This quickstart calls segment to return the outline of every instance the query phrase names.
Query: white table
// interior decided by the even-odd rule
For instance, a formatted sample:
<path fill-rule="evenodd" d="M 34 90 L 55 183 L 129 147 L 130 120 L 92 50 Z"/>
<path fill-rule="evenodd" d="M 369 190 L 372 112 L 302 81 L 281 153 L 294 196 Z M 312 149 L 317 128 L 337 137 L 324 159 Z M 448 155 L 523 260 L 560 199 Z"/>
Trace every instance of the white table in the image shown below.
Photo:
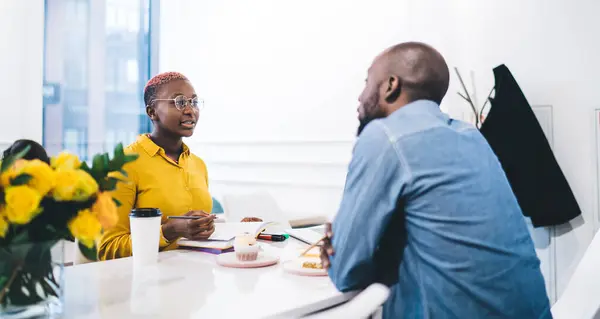
<path fill-rule="evenodd" d="M 279 255 L 281 260 L 278 265 L 264 268 L 248 269 L 235 269 L 222 267 L 216 264 L 216 255 L 200 252 L 181 250 L 160 253 L 157 265 L 134 270 L 131 258 L 127 258 L 68 267 L 65 271 L 65 318 L 113 318 L 117 319 L 136 318 L 252 318 L 275 317 L 296 317 L 345 302 L 352 297 L 353 293 L 343 294 L 337 291 L 328 277 L 306 277 L 289 274 L 282 268 L 282 262 L 294 258 L 305 245 L 290 238 L 282 243 L 261 243 L 266 252 Z"/>

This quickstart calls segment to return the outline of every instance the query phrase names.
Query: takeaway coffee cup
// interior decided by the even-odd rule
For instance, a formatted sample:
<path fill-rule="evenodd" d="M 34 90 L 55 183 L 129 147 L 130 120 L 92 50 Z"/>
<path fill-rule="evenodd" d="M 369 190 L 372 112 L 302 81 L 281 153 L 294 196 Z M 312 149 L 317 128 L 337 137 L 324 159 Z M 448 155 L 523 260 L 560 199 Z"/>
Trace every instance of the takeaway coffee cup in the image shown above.
<path fill-rule="evenodd" d="M 158 259 L 161 219 L 162 214 L 160 210 L 156 208 L 137 208 L 131 210 L 130 217 L 130 223 L 132 246 L 132 251 L 134 263 L 140 265 L 156 263 Z"/>

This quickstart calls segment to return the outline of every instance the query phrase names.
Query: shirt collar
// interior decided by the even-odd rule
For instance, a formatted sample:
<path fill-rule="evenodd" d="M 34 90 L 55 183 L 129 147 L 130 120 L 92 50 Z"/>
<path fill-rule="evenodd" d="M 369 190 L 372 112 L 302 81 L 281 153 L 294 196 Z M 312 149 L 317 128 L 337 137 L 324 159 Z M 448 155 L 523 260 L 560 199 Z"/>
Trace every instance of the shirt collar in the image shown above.
<path fill-rule="evenodd" d="M 137 140 L 138 142 L 146 152 L 149 156 L 153 156 L 163 149 L 157 145 L 151 140 L 147 134 L 143 134 L 139 136 Z M 184 143 L 183 144 L 183 154 L 188 155 L 190 154 L 190 150 L 188 146 Z M 164 154 L 164 149 L 163 152 Z"/>
<path fill-rule="evenodd" d="M 407 104 L 397 110 L 401 112 L 412 113 L 424 113 L 437 114 L 441 113 L 440 105 L 435 102 L 428 100 L 418 100 Z"/>
<path fill-rule="evenodd" d="M 418 100 L 407 104 L 401 107 L 390 115 L 391 118 L 395 117 L 407 115 L 409 116 L 414 115 L 421 115 L 426 114 L 434 116 L 439 118 L 443 120 L 447 120 L 449 119 L 448 115 L 443 112 L 440 108 L 440 105 L 433 101 L 427 100 Z"/>

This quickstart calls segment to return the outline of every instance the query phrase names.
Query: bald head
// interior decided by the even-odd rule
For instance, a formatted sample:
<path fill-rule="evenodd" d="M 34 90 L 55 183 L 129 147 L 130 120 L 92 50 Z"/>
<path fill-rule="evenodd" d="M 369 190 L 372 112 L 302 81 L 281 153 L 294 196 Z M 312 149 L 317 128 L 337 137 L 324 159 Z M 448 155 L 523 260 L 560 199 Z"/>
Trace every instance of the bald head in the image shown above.
<path fill-rule="evenodd" d="M 384 51 L 375 61 L 373 65 L 381 63 L 382 72 L 386 77 L 395 76 L 399 78 L 401 89 L 407 93 L 411 101 L 422 99 L 428 99 L 440 103 L 448 90 L 449 82 L 449 70 L 445 60 L 439 52 L 427 44 L 416 42 L 406 42 L 394 46 Z"/>
<path fill-rule="evenodd" d="M 407 42 L 392 47 L 386 50 L 377 57 L 369 70 L 365 87 L 359 98 L 360 103 L 358 109 L 360 125 L 358 131 L 359 135 L 369 122 L 375 119 L 386 117 L 405 105 L 416 100 L 429 100 L 440 104 L 448 89 L 449 83 L 449 72 L 447 64 L 439 52 L 426 44 L 414 42 Z"/>

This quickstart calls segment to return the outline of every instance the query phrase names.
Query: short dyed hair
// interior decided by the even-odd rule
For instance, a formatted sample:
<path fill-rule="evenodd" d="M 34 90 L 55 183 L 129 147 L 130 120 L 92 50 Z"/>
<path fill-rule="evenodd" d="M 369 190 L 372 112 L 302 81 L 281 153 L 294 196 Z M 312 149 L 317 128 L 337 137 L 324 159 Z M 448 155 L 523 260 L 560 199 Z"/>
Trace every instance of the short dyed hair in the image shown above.
<path fill-rule="evenodd" d="M 2 158 L 4 159 L 10 156 L 17 154 L 28 146 L 30 147 L 27 153 L 23 157 L 23 159 L 28 160 L 38 159 L 50 165 L 50 160 L 43 146 L 33 140 L 21 139 L 16 141 L 8 148 L 4 150 Z"/>
<path fill-rule="evenodd" d="M 187 77 L 182 74 L 178 72 L 165 72 L 157 75 L 151 78 L 147 83 L 144 89 L 144 101 L 146 106 L 150 106 L 153 101 L 156 97 L 158 90 L 164 85 L 173 81 L 182 80 L 189 81 Z"/>

